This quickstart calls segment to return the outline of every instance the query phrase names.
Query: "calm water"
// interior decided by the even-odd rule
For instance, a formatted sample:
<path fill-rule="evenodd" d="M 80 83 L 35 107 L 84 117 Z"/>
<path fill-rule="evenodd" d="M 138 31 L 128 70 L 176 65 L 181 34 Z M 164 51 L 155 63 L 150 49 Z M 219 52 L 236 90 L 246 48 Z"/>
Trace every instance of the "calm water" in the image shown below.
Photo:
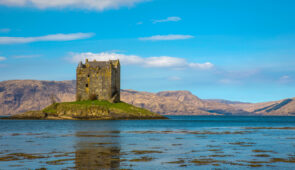
<path fill-rule="evenodd" d="M 58 169 L 174 169 L 206 169 L 210 168 L 233 169 L 248 169 L 254 167 L 261 169 L 292 169 L 295 165 L 295 117 L 224 117 L 202 116 L 170 116 L 168 120 L 132 120 L 110 121 L 80 121 L 34 120 L 0 120 L 0 169 L 35 169 L 39 168 Z"/>

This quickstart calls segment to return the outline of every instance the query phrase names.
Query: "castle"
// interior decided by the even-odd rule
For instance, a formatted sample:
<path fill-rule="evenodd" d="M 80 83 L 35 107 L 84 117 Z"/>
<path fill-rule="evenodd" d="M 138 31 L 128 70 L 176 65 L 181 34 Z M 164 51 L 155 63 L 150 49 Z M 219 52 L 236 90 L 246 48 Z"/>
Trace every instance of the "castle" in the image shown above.
<path fill-rule="evenodd" d="M 87 58 L 84 65 L 81 61 L 78 65 L 76 72 L 76 101 L 91 100 L 107 100 L 114 103 L 120 101 L 120 64 L 119 60 L 99 61 L 94 60 L 90 62 Z"/>

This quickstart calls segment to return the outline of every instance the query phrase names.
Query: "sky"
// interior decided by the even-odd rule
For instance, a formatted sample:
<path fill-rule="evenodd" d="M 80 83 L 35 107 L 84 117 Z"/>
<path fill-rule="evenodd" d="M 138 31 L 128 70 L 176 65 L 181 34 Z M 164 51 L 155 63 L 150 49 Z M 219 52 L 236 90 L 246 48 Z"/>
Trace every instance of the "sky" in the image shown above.
<path fill-rule="evenodd" d="M 187 90 L 204 99 L 223 99 L 248 102 L 260 102 L 278 100 L 295 96 L 295 1 L 291 0 L 184 0 L 71 0 L 64 1 L 56 0 L 47 1 L 41 0 L 0 0 L 0 81 L 20 79 L 51 80 L 74 80 L 77 63 L 86 59 L 99 60 L 120 59 L 121 65 L 121 88 L 152 92 L 171 90 Z"/>

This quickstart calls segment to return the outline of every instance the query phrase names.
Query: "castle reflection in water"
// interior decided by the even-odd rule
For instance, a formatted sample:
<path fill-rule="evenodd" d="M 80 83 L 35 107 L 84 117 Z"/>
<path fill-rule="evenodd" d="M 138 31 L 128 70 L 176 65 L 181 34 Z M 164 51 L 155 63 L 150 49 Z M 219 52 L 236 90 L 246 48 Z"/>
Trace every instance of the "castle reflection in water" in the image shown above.
<path fill-rule="evenodd" d="M 121 153 L 120 144 L 120 131 L 116 130 L 116 127 L 112 126 L 113 127 L 106 127 L 101 131 L 76 131 L 75 135 L 76 139 L 75 164 L 75 169 L 119 169 L 120 165 L 120 157 Z M 85 127 L 82 129 L 85 130 Z"/>

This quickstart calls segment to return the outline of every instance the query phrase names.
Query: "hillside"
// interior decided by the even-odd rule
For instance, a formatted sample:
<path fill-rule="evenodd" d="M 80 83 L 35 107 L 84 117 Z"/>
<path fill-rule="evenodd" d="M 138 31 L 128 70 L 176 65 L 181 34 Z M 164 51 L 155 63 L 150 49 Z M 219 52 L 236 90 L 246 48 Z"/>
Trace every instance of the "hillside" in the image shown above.
<path fill-rule="evenodd" d="M 214 101 L 210 102 L 203 100 L 199 99 L 199 98 L 188 91 L 165 91 L 157 93 L 140 92 L 131 90 L 122 90 L 122 101 L 132 104 L 136 106 L 142 107 L 157 113 L 171 115 L 247 115 L 251 114 L 240 109 L 235 108 L 226 104 L 215 102 Z"/>
<path fill-rule="evenodd" d="M 0 115 L 3 115 L 21 113 L 30 110 L 40 110 L 47 106 L 51 104 L 52 96 L 54 97 L 57 102 L 73 101 L 75 96 L 75 81 L 48 81 L 26 80 L 13 80 L 9 81 L 4 81 L 0 82 Z"/>
<path fill-rule="evenodd" d="M 246 111 L 251 112 L 258 115 L 295 115 L 295 98 L 288 98 L 290 99 L 285 99 L 277 101 L 266 102 L 260 103 L 251 103 L 233 104 L 229 104 L 232 106 L 236 108 L 242 109 Z"/>
<path fill-rule="evenodd" d="M 202 100 L 188 91 L 165 91 L 157 93 L 142 92 L 131 90 L 121 90 L 121 101 L 158 113 L 168 115 L 295 115 L 295 98 L 263 103 L 249 103 L 235 102 L 224 100 L 220 100 L 216 99 L 212 100 Z M 0 115 L 6 115 L 20 113 L 30 110 L 40 110 L 51 104 L 53 97 L 58 102 L 67 102 L 75 100 L 75 81 L 49 81 L 27 80 L 13 80 L 9 81 L 4 81 L 0 82 Z"/>

